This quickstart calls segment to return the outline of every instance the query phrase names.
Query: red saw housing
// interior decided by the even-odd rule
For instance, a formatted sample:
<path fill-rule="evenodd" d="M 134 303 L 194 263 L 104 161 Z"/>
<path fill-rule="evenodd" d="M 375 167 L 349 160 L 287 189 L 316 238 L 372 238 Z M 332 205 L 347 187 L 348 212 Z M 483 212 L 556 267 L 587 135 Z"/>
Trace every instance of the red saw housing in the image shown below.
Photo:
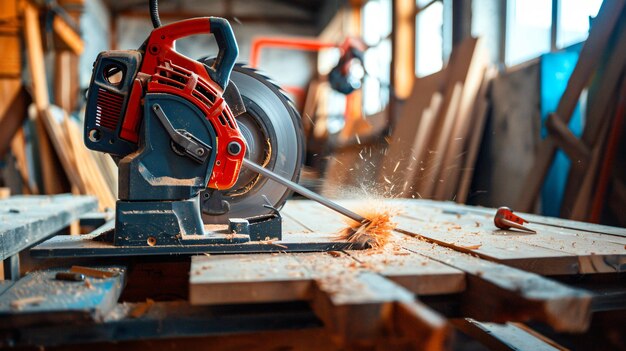
<path fill-rule="evenodd" d="M 224 89 L 210 77 L 206 66 L 202 63 L 191 59 L 175 51 L 174 42 L 180 38 L 196 34 L 211 33 L 210 19 L 205 17 L 184 20 L 157 28 L 152 31 L 147 41 L 144 57 L 139 72 L 149 76 L 144 92 L 151 93 L 165 93 L 180 96 L 197 106 L 204 114 L 215 130 L 217 136 L 216 145 L 216 159 L 208 187 L 216 189 L 227 189 L 232 187 L 237 180 L 245 153 L 245 142 L 232 113 L 222 96 Z M 142 116 L 140 112 L 144 81 L 139 73 L 134 82 L 120 133 L 121 138 L 134 142 L 138 141 L 138 131 Z M 231 155 L 226 148 L 232 142 L 237 142 L 243 149 L 236 155 Z"/>

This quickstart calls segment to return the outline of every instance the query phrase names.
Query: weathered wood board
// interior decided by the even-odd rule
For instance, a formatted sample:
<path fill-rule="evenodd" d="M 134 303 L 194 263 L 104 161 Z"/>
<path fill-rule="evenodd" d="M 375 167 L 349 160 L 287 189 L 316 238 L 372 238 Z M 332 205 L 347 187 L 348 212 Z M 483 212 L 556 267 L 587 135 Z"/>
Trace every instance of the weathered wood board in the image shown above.
<path fill-rule="evenodd" d="M 452 221 L 459 221 L 458 215 L 452 215 L 447 224 L 440 216 L 432 227 L 425 226 L 426 222 L 400 216 L 394 219 L 400 223 L 400 230 L 404 235 L 398 234 L 393 244 L 467 273 L 467 284 L 466 298 L 474 299 L 476 303 L 465 304 L 471 307 L 465 312 L 492 320 L 506 320 L 524 321 L 530 319 L 541 320 L 548 323 L 558 330 L 581 331 L 588 326 L 590 316 L 591 294 L 564 285 L 532 273 L 513 268 L 466 254 L 477 253 L 485 246 L 490 254 L 512 254 L 523 257 L 530 255 L 533 260 L 558 255 L 560 251 L 537 247 L 529 255 L 527 251 L 535 247 L 521 242 L 522 249 L 517 249 L 507 242 L 508 247 L 501 242 L 494 244 L 479 244 L 472 241 L 462 241 L 463 228 Z M 338 231 L 342 226 L 341 220 L 329 210 L 320 205 L 309 202 L 297 203 L 293 200 L 284 211 L 305 214 L 298 217 L 301 222 L 314 229 L 318 222 L 321 231 Z M 352 201 L 341 201 L 344 205 L 358 212 L 357 202 Z M 453 233 L 446 229 L 442 230 L 435 226 L 454 226 Z M 436 243 L 424 242 L 416 238 L 424 238 Z M 428 217 L 428 208 L 424 208 L 422 214 Z M 574 255 L 563 252 L 561 257 L 569 257 Z M 409 206 L 411 201 L 402 200 L 404 205 Z M 385 205 L 380 202 L 374 202 L 379 208 Z M 324 218 L 324 221 L 316 221 L 315 218 Z M 470 225 L 475 226 L 473 218 Z M 407 228 L 408 223 L 414 226 Z"/>
<path fill-rule="evenodd" d="M 340 203 L 355 211 L 376 207 L 382 208 L 386 207 L 398 212 L 394 220 L 402 230 L 455 250 L 475 254 L 486 259 L 544 275 L 555 275 L 609 273 L 622 272 L 626 270 L 626 239 L 618 235 L 621 228 L 612 228 L 611 235 L 597 233 L 602 229 L 595 228 L 595 232 L 586 231 L 587 226 L 570 220 L 565 228 L 533 222 L 527 226 L 536 230 L 538 234 L 529 234 L 512 230 L 500 230 L 493 225 L 494 210 L 482 210 L 477 208 L 449 203 L 445 206 L 433 201 L 392 199 L 382 200 L 368 200 L 342 200 Z M 338 233 L 345 225 L 340 216 L 316 204 L 292 201 L 285 207 L 284 212 L 290 216 L 297 217 L 299 222 L 315 233 Z M 557 223 L 557 219 L 548 220 Z"/>
<path fill-rule="evenodd" d="M 83 214 L 97 209 L 97 200 L 90 196 L 75 196 L 69 195 L 41 196 L 16 196 L 0 201 L 0 259 L 5 259 L 49 237 L 59 230 L 64 228 L 77 219 Z"/>
<path fill-rule="evenodd" d="M 0 295 L 0 328 L 9 328 L 64 323 L 78 324 L 87 321 L 99 321 L 115 306 L 125 283 L 125 270 L 120 267 L 103 267 L 99 270 L 116 272 L 114 277 L 100 279 L 96 278 L 86 277 L 84 281 L 64 281 L 55 279 L 56 272 L 65 271 L 57 269 L 44 271 L 36 271 L 28 274 L 13 284 Z"/>
<path fill-rule="evenodd" d="M 381 338 L 385 330 L 403 325 L 395 332 L 399 335 L 407 335 L 409 329 L 423 336 L 411 342 L 419 342 L 421 346 L 429 345 L 435 349 L 442 349 L 450 334 L 444 318 L 416 300 L 411 292 L 369 269 L 345 253 L 333 252 L 328 253 L 274 254 L 239 255 L 233 256 L 196 256 L 192 258 L 190 278 L 190 303 L 198 305 L 208 304 L 281 302 L 299 300 L 309 300 L 313 309 L 329 331 L 345 344 L 355 341 L 370 343 Z M 396 324 L 396 319 L 404 322 Z M 416 267 L 417 272 L 422 265 Z"/>

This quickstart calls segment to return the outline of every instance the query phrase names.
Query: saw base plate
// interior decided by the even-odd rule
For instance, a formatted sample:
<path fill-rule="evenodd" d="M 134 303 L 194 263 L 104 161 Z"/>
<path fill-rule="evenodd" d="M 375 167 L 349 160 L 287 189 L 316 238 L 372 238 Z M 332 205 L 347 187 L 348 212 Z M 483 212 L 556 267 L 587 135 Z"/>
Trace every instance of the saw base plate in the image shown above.
<path fill-rule="evenodd" d="M 368 247 L 343 241 L 335 241 L 332 235 L 305 233 L 283 233 L 281 241 L 249 241 L 248 235 L 238 234 L 217 234 L 211 237 L 211 241 L 204 240 L 202 244 L 195 244 L 183 242 L 179 245 L 143 246 L 117 246 L 104 239 L 112 235 L 113 227 L 112 221 L 92 233 L 78 236 L 58 235 L 30 249 L 30 255 L 35 258 L 103 257 L 114 256 L 177 255 L 212 254 L 257 253 L 302 252 L 316 252 L 363 249 Z"/>

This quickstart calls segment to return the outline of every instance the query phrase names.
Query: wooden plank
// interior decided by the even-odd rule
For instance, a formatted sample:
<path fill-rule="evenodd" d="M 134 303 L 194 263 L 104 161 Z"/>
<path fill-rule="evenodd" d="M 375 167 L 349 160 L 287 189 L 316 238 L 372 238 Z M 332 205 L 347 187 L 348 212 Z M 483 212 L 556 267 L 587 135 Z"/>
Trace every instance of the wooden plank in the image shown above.
<path fill-rule="evenodd" d="M 39 147 L 39 154 L 42 167 L 44 191 L 49 194 L 63 192 L 61 184 L 62 174 L 57 166 L 58 162 L 52 150 L 51 141 L 44 124 L 42 115 L 49 106 L 49 96 L 46 77 L 41 32 L 39 26 L 39 12 L 35 5 L 29 2 L 24 2 L 24 32 L 27 49 L 27 56 L 32 83 L 33 93 L 33 100 L 37 108 L 38 115 L 35 122 Z"/>
<path fill-rule="evenodd" d="M 124 269 L 117 267 L 99 268 L 117 272 L 115 277 L 103 279 L 87 278 L 82 282 L 72 282 L 56 280 L 54 275 L 61 270 L 34 271 L 28 274 L 15 283 L 0 296 L 0 328 L 19 328 L 34 325 L 80 323 L 93 320 L 99 321 L 116 305 L 124 284 Z"/>
<path fill-rule="evenodd" d="M 409 165 L 413 159 L 417 158 L 420 154 L 428 134 L 424 134 L 424 129 L 429 130 L 434 118 L 433 113 L 425 114 L 432 105 L 433 98 L 441 103 L 441 96 L 440 91 L 444 83 L 445 69 L 431 75 L 415 80 L 412 93 L 403 103 L 399 117 L 394 124 L 387 149 L 387 154 L 396 156 L 383 158 L 379 175 L 379 183 L 384 184 L 384 178 L 393 179 L 397 184 L 412 183 L 413 174 L 407 169 L 415 169 Z M 396 162 L 400 163 L 396 170 Z M 395 193 L 400 193 L 399 187 Z"/>
<path fill-rule="evenodd" d="M 566 274 L 614 273 L 626 270 L 626 250 L 623 243 L 595 240 L 564 229 L 560 230 L 550 227 L 536 228 L 537 234 L 528 234 L 515 231 L 501 231 L 492 224 L 492 216 L 466 214 L 462 215 L 428 213 L 428 208 L 410 207 L 406 210 L 421 215 L 425 220 L 420 221 L 413 215 L 402 215 L 396 219 L 402 228 L 443 245 L 461 251 L 474 253 L 484 258 L 541 274 L 551 275 Z"/>
<path fill-rule="evenodd" d="M 499 230 L 490 224 L 481 223 L 477 228 L 475 218 L 460 218 L 455 214 L 446 214 L 437 209 L 433 209 L 411 205 L 415 200 L 379 201 L 377 206 L 394 206 L 394 203 L 402 205 L 396 206 L 404 212 L 393 219 L 403 229 L 427 239 L 459 251 L 476 254 L 483 258 L 539 273 L 550 275 L 607 272 L 613 272 L 622 269 L 620 264 L 612 265 L 604 261 L 605 256 L 599 255 L 587 255 L 580 257 L 574 254 L 561 250 L 514 240 L 510 237 L 522 234 L 513 232 L 509 235 L 493 235 Z M 294 204 L 288 204 L 286 208 L 300 214 L 298 218 L 315 232 L 337 233 L 345 226 L 340 216 L 320 205 L 306 201 Z M 345 200 L 339 202 L 346 207 L 359 213 L 359 207 L 368 207 L 367 201 L 351 201 Z"/>
<path fill-rule="evenodd" d="M 409 328 L 416 329 L 424 335 L 429 335 L 426 339 L 412 341 L 419 350 L 426 345 L 431 345 L 435 351 L 443 349 L 450 333 L 444 318 L 424 305 L 415 301 L 412 293 L 396 284 L 375 273 L 359 268 L 352 259 L 345 255 L 315 254 L 295 254 L 296 259 L 313 275 L 316 284 L 313 293 L 312 308 L 324 323 L 327 329 L 339 339 L 341 344 L 348 344 L 356 342 L 360 345 L 373 345 L 385 335 L 385 331 L 399 333 Z M 402 321 L 401 331 L 393 330 L 395 319 Z"/>
<path fill-rule="evenodd" d="M 493 81 L 489 96 L 491 107 L 490 117 L 483 137 L 484 151 L 479 158 L 474 174 L 476 189 L 483 191 L 477 199 L 486 206 L 498 207 L 504 204 L 513 205 L 525 188 L 520 181 L 515 182 L 511 181 L 531 172 L 536 156 L 536 148 L 540 141 L 541 120 L 540 101 L 538 92 L 540 87 L 540 68 L 539 61 L 535 60 L 500 73 Z M 511 207 L 519 212 L 518 207 Z"/>
<path fill-rule="evenodd" d="M 445 246 L 452 247 L 460 251 L 476 254 L 484 258 L 530 269 L 541 274 L 569 274 L 580 273 L 579 269 L 587 268 L 587 266 L 579 267 L 579 257 L 570 253 L 555 249 L 514 241 L 504 235 L 492 235 L 497 228 L 489 229 L 491 225 L 487 226 L 482 224 L 477 228 L 475 219 L 466 219 L 459 221 L 457 214 L 444 214 L 440 210 L 411 204 L 420 202 L 415 200 L 378 200 L 377 206 L 389 206 L 405 212 L 395 217 L 394 221 L 404 229 Z M 307 202 L 302 202 L 297 209 L 297 213 L 308 215 L 300 215 L 301 221 L 308 222 L 312 229 L 327 232 L 337 232 L 345 226 L 338 215 L 320 205 Z M 346 207 L 354 211 L 359 212 L 360 207 L 368 207 L 367 201 L 352 201 L 344 200 L 339 202 Z M 550 264 L 536 264 L 540 261 L 546 261 Z M 609 271 L 614 272 L 616 268 L 606 267 Z M 324 217 L 324 221 L 315 220 Z M 296 208 L 295 204 L 289 207 Z"/>
<path fill-rule="evenodd" d="M 0 94 L 0 158 L 4 155 L 9 148 L 14 135 L 21 126 L 26 118 L 27 114 L 26 110 L 28 102 L 27 94 L 22 85 L 20 79 L 0 79 L 0 85 L 2 88 L 2 94 Z"/>
<path fill-rule="evenodd" d="M 471 185 L 475 172 L 475 168 L 482 140 L 486 122 L 491 104 L 488 97 L 488 94 L 492 79 L 497 76 L 497 70 L 493 67 L 486 70 L 478 96 L 478 100 L 474 112 L 474 121 L 469 133 L 469 138 L 467 147 L 468 149 L 464 164 L 460 172 L 460 179 L 455 201 L 459 203 L 464 203 L 467 201 Z"/>
<path fill-rule="evenodd" d="M 620 139 L 623 134 L 626 115 L 626 81 L 622 80 L 620 92 L 608 139 L 604 158 L 600 167 L 596 189 L 593 195 L 589 220 L 594 223 L 599 223 L 606 200 L 606 194 L 609 184 L 610 178 L 618 149 L 619 147 Z"/>
<path fill-rule="evenodd" d="M 568 124 L 583 89 L 587 84 L 605 50 L 606 46 L 623 10 L 625 3 L 621 1 L 603 3 L 597 17 L 596 25 L 591 28 L 589 35 L 583 46 L 577 63 L 557 107 L 556 114 Z M 515 206 L 518 210 L 527 212 L 532 210 L 533 206 L 556 150 L 556 143 L 550 138 L 546 138 L 541 143 L 536 151 L 537 157 L 531 170 L 525 178 L 523 189 Z"/>
<path fill-rule="evenodd" d="M 6 33 L 0 32 L 0 49 L 4 53 L 2 58 L 0 60 L 0 77 L 4 77 L 19 78 L 21 72 L 22 52 L 20 45 L 20 39 L 16 29 L 14 33 Z"/>
<path fill-rule="evenodd" d="M 18 0 L 7 0 L 0 2 L 0 21 L 4 22 L 7 21 L 16 21 L 18 14 Z"/>
<path fill-rule="evenodd" d="M 591 294 L 585 291 L 571 288 L 533 273 L 527 272 L 500 264 L 488 261 L 441 246 L 417 240 L 404 240 L 401 245 L 407 249 L 443 263 L 450 265 L 467 273 L 468 284 L 462 308 L 464 315 L 480 320 L 498 322 L 514 321 L 523 322 L 531 320 L 545 322 L 558 331 L 583 332 L 588 328 L 590 322 Z"/>
<path fill-rule="evenodd" d="M 577 171 L 571 168 L 568 178 L 578 182 L 576 188 L 567 192 L 569 185 L 566 188 L 566 192 L 564 193 L 563 204 L 569 204 L 566 200 L 566 193 L 569 202 L 571 196 L 575 197 L 571 207 L 566 208 L 562 206 L 562 214 L 568 213 L 562 216 L 575 220 L 587 220 L 589 213 L 589 208 L 593 194 L 598 172 L 605 150 L 605 143 L 606 137 L 609 131 L 610 123 L 610 117 L 603 121 L 599 136 L 600 140 L 593 146 L 587 168 Z"/>
<path fill-rule="evenodd" d="M 310 291 L 313 281 L 307 270 L 298 263 L 291 255 L 281 254 L 254 254 L 250 255 L 227 255 L 195 256 L 191 258 L 189 300 L 192 305 L 282 302 L 289 301 L 308 300 L 310 296 Z"/>
<path fill-rule="evenodd" d="M 362 267 L 346 254 L 311 253 L 303 254 L 204 256 L 197 256 L 192 259 L 190 279 L 190 303 L 194 305 L 213 304 L 282 302 L 288 301 L 309 300 L 315 312 L 324 322 L 329 331 L 348 344 L 354 341 L 376 343 L 383 337 L 383 331 L 396 325 L 406 334 L 410 328 L 425 337 L 414 342 L 431 345 L 436 349 L 441 349 L 448 336 L 448 330 L 444 319 L 423 305 L 414 301 L 413 294 L 381 276 Z M 403 323 L 393 322 L 394 311 L 398 311 L 395 318 Z"/>
<path fill-rule="evenodd" d="M 30 177 L 26 152 L 25 137 L 23 128 L 19 128 L 15 133 L 11 141 L 11 149 L 12 153 L 15 158 L 16 166 L 20 175 L 23 184 L 22 188 L 24 194 L 39 194 L 39 190 L 36 181 Z"/>
<path fill-rule="evenodd" d="M 303 200 L 305 201 L 288 201 L 283 208 L 281 212 L 292 218 L 297 219 L 297 221 L 313 232 L 328 234 L 338 236 L 339 231 L 347 225 L 347 222 L 344 222 L 340 214 L 338 214 L 331 210 L 327 210 L 320 205 L 311 201 Z"/>
<path fill-rule="evenodd" d="M 401 180 L 394 177 L 388 177 L 395 184 L 403 184 L 399 188 L 401 191 L 397 196 L 414 198 L 421 195 L 414 189 L 415 181 L 415 177 L 423 164 L 423 160 L 420 155 L 423 155 L 429 139 L 431 128 L 440 109 L 443 97 L 438 91 L 432 95 L 429 107 L 423 111 L 419 127 L 415 136 L 414 142 L 412 146 L 412 155 L 408 158 L 406 168 L 400 168 L 400 163 L 394 166 L 394 170 L 399 169 L 406 174 Z M 390 196 L 395 196 L 396 194 L 391 192 Z M 388 157 L 390 160 L 395 158 Z M 395 155 L 393 152 L 391 155 Z"/>
<path fill-rule="evenodd" d="M 348 251 L 348 254 L 370 270 L 374 271 L 409 290 L 418 296 L 448 294 L 458 293 L 464 291 L 466 287 L 465 273 L 457 269 L 401 248 L 389 246 L 381 250 L 367 250 L 363 251 L 357 250 Z"/>
<path fill-rule="evenodd" d="M 547 275 L 611 273 L 626 271 L 626 241 L 620 237 L 591 233 L 583 233 L 579 231 L 549 226 L 533 226 L 540 233 L 533 235 L 513 231 L 501 231 L 492 224 L 494 210 L 478 214 L 462 213 L 444 213 L 441 209 L 420 205 L 426 203 L 436 204 L 436 202 L 409 200 L 386 200 L 378 205 L 395 207 L 405 212 L 394 219 L 404 229 L 445 246 L 464 252 L 475 254 L 483 258 L 540 274 Z M 316 204 L 301 202 L 286 206 L 296 213 L 300 213 L 300 220 L 308 223 L 312 230 L 333 233 L 337 233 L 345 226 L 338 215 Z M 364 202 L 343 200 L 341 204 L 357 212 Z"/>
<path fill-rule="evenodd" d="M 480 88 L 484 79 L 485 70 L 488 64 L 488 59 L 487 54 L 483 47 L 482 41 L 478 39 L 473 52 L 470 61 L 464 81 L 462 96 L 459 100 L 459 106 L 448 138 L 446 144 L 442 141 L 440 145 L 445 148 L 445 152 L 441 149 L 435 149 L 443 153 L 439 170 L 439 174 L 434 178 L 442 180 L 437 182 L 434 194 L 434 199 L 445 200 L 452 199 L 456 194 L 459 173 L 463 163 L 466 148 L 468 133 L 473 123 L 473 114 L 474 106 L 480 93 Z"/>
<path fill-rule="evenodd" d="M 554 114 L 550 114 L 545 123 L 547 129 L 550 134 L 550 136 L 558 147 L 563 150 L 570 160 L 574 160 L 581 163 L 587 168 L 591 153 L 589 149 L 578 137 L 577 138 L 569 128 L 559 117 Z"/>
<path fill-rule="evenodd" d="M 518 320 L 537 319 L 547 322 L 557 329 L 584 330 L 589 320 L 590 295 L 579 290 L 572 289 L 534 274 L 522 271 L 499 264 L 482 260 L 471 256 L 436 245 L 432 245 L 416 240 L 406 240 L 399 243 L 404 247 L 419 254 L 452 266 L 468 273 L 468 302 L 465 308 L 469 307 L 468 311 L 490 320 Z M 538 247 L 535 251 L 543 251 L 550 255 L 560 255 L 568 260 L 571 254 L 554 252 Z M 310 208 L 306 213 L 315 218 L 321 217 Z M 511 251 L 510 240 L 505 248 L 501 249 L 503 253 Z M 523 252 L 528 249 L 524 244 L 519 251 Z M 490 306 L 482 309 L 470 306 Z M 458 250 L 463 245 L 456 245 Z M 471 252 L 477 250 L 466 249 Z M 520 306 L 514 308 L 507 306 Z"/>
<path fill-rule="evenodd" d="M 207 304 L 244 303 L 306 300 L 310 298 L 309 289 L 313 280 L 312 275 L 289 254 L 251 254 L 247 255 L 231 255 L 193 256 L 190 273 L 190 304 Z M 460 293 L 465 289 L 465 274 L 457 269 L 400 248 L 380 251 L 350 251 L 348 255 L 357 261 L 351 264 L 377 273 L 391 280 L 419 296 Z"/>
<path fill-rule="evenodd" d="M 475 91 L 480 83 L 480 79 L 476 80 L 474 68 L 482 72 L 480 65 L 475 65 L 479 46 L 479 40 L 475 38 L 468 38 L 453 48 L 446 70 L 446 85 L 441 112 L 437 117 L 428 146 L 428 154 L 418 157 L 424 160 L 424 172 L 417 184 L 417 190 L 421 197 L 430 198 L 435 195 L 436 187 L 441 180 L 440 175 L 452 135 L 457 125 L 459 113 L 464 114 L 460 109 L 466 107 L 471 101 L 470 95 L 475 95 Z M 464 94 L 464 91 L 469 91 L 469 94 Z"/>
<path fill-rule="evenodd" d="M 621 29 L 614 35 L 614 47 L 605 66 L 600 69 L 601 78 L 596 90 L 595 98 L 589 108 L 581 141 L 587 148 L 592 149 L 592 155 L 586 164 L 582 165 L 573 161 L 568 177 L 566 186 L 564 191 L 561 212 L 561 216 L 577 220 L 585 220 L 587 215 L 587 204 L 589 203 L 601 157 L 604 157 L 604 146 L 609 126 L 613 117 L 613 109 L 619 99 L 620 91 L 620 79 L 624 73 L 624 67 L 623 63 L 626 59 L 626 25 L 622 25 Z"/>
<path fill-rule="evenodd" d="M 584 232 L 595 233 L 618 236 L 626 237 L 626 228 L 615 227 L 560 218 L 544 216 L 516 211 L 517 214 L 533 223 L 560 228 L 566 228 Z M 417 200 L 411 200 L 416 203 L 428 207 L 437 208 L 455 213 L 462 214 L 466 212 L 471 212 L 485 214 L 495 214 L 495 209 L 491 209 L 483 207 L 458 204 L 450 202 L 435 201 L 421 199 Z"/>
<path fill-rule="evenodd" d="M 22 66 L 22 52 L 20 40 L 20 28 L 17 10 L 17 4 L 15 0 L 4 0 L 0 6 L 0 49 L 3 54 L 0 60 L 0 77 L 7 78 L 21 78 Z"/>
<path fill-rule="evenodd" d="M 0 201 L 0 260 L 7 258 L 49 237 L 75 220 L 79 219 L 82 214 L 95 210 L 97 206 L 95 197 L 86 196 L 56 195 L 58 196 L 16 196 Z"/>
<path fill-rule="evenodd" d="M 547 225 L 530 221 L 527 227 L 540 231 L 535 235 L 524 235 L 518 231 L 509 231 L 513 240 L 526 242 L 529 241 L 541 242 L 547 244 L 549 248 L 555 248 L 561 246 L 574 244 L 572 250 L 577 248 L 574 246 L 586 247 L 587 252 L 621 253 L 625 250 L 626 238 L 614 235 L 607 235 L 602 233 L 590 232 L 572 228 Z M 444 216 L 443 222 L 452 222 L 456 221 L 473 223 L 477 226 L 490 229 L 501 234 L 506 234 L 506 231 L 498 230 L 493 223 L 493 219 L 496 212 L 495 208 L 484 212 L 449 212 L 442 210 L 434 210 Z M 404 203 L 403 206 L 407 206 L 407 212 L 417 213 L 424 212 L 428 214 L 426 220 L 435 221 L 436 219 L 432 217 L 432 208 L 425 207 L 416 203 Z M 575 250 L 571 252 L 578 252 L 581 250 Z M 526 216 L 520 214 L 524 219 Z M 435 213 L 434 216 L 440 216 Z M 568 247 L 565 251 L 570 250 Z"/>
<path fill-rule="evenodd" d="M 440 111 L 445 111 L 445 114 L 437 117 L 436 121 L 443 120 L 442 125 L 438 127 L 436 125 L 431 134 L 427 147 L 418 158 L 420 165 L 420 171 L 414 184 L 414 189 L 420 198 L 431 198 L 435 190 L 436 182 L 440 181 L 437 177 L 446 148 L 444 144 L 447 144 L 450 131 L 454 123 L 454 118 L 458 109 L 458 104 L 462 96 L 463 86 L 458 82 L 454 85 L 449 102 L 445 100 Z"/>
<path fill-rule="evenodd" d="M 567 349 L 544 337 L 537 337 L 537 335 L 519 327 L 515 324 L 510 323 L 504 324 L 487 323 L 479 322 L 468 317 L 467 319 L 455 320 L 454 325 L 465 333 L 480 341 L 491 350 L 504 351 L 508 351 L 512 350 L 519 351 L 531 350 L 536 351 L 563 351 Z"/>
<path fill-rule="evenodd" d="M 74 54 L 79 55 L 83 52 L 84 48 L 84 44 L 80 34 L 75 31 L 61 16 L 54 16 L 52 27 L 54 31 L 65 44 L 72 50 Z"/>

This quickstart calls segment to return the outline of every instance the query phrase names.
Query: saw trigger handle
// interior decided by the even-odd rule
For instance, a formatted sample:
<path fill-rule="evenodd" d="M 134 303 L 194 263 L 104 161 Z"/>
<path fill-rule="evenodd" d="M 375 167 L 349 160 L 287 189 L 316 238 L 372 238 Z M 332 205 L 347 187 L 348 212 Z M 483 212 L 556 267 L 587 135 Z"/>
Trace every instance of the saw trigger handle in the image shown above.
<path fill-rule="evenodd" d="M 224 91 L 228 84 L 231 72 L 235 64 L 239 51 L 233 31 L 228 21 L 224 18 L 212 17 L 201 17 L 181 21 L 173 23 L 154 29 L 151 35 L 151 44 L 148 48 L 151 54 L 158 55 L 162 49 L 170 51 L 174 51 L 174 42 L 179 39 L 193 35 L 205 33 L 211 34 L 215 37 L 219 50 L 215 61 L 212 67 L 205 66 L 208 73 L 212 80 L 220 86 Z"/>
<path fill-rule="evenodd" d="M 225 90 L 230 79 L 230 75 L 238 57 L 238 46 L 232 29 L 228 21 L 224 18 L 212 17 L 210 19 L 210 24 L 211 30 L 216 40 L 219 50 L 217 57 L 213 65 L 208 68 L 208 72 L 212 79 L 217 83 Z"/>

